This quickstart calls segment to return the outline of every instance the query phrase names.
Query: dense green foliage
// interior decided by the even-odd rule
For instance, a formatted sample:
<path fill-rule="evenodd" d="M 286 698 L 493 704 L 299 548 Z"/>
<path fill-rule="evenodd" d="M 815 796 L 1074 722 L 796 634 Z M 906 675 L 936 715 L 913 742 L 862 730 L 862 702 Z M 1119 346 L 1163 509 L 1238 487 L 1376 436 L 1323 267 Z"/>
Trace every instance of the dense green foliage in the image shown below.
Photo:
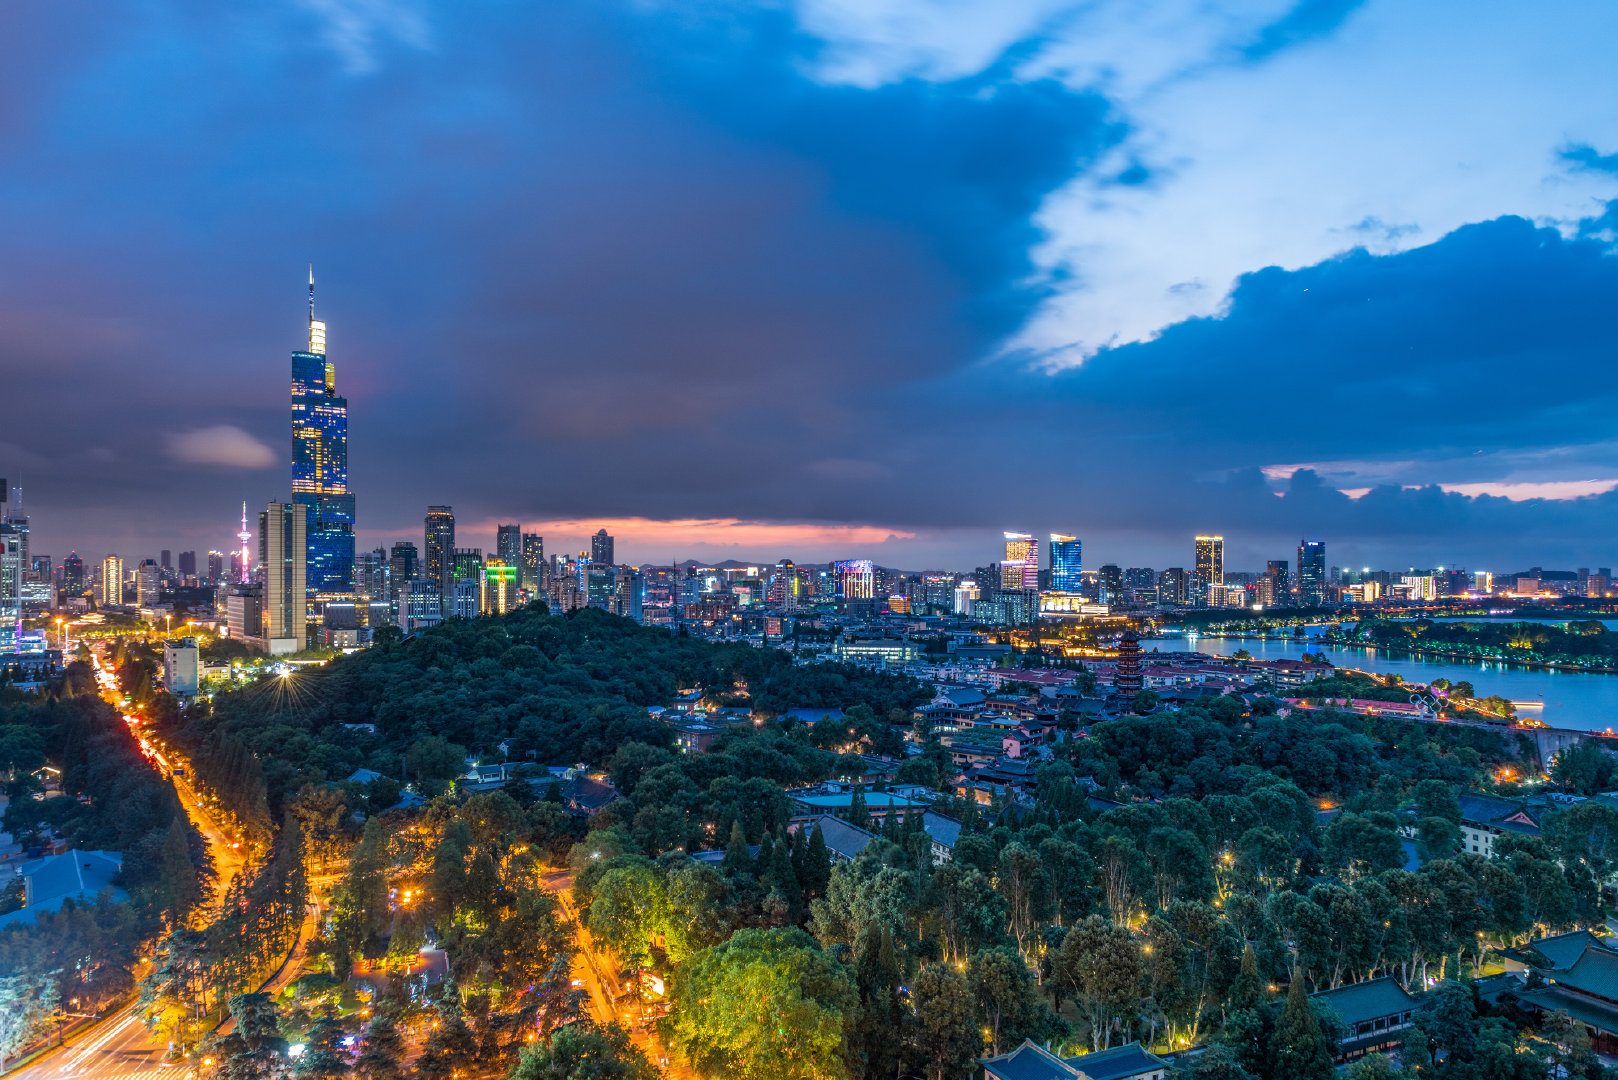
<path fill-rule="evenodd" d="M 1384 648 L 1424 648 L 1483 658 L 1514 659 L 1603 668 L 1618 668 L 1618 633 L 1608 630 L 1600 620 L 1576 620 L 1564 624 L 1541 622 L 1506 622 L 1490 620 L 1451 622 L 1418 619 L 1398 622 L 1369 620 L 1359 625 L 1358 634 Z"/>

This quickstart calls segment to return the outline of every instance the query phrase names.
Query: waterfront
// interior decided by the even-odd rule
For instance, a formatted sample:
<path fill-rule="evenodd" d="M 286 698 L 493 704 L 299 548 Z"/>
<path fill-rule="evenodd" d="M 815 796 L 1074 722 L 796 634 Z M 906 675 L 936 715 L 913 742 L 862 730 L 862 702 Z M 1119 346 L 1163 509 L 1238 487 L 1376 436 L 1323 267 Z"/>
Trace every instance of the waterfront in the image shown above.
<path fill-rule="evenodd" d="M 1226 656 L 1244 648 L 1257 659 L 1299 658 L 1303 653 L 1324 654 L 1335 666 L 1399 675 L 1407 681 L 1425 683 L 1437 678 L 1470 681 L 1480 696 L 1496 694 L 1515 702 L 1543 702 L 1543 708 L 1520 708 L 1519 713 L 1524 719 L 1538 719 L 1551 726 L 1593 731 L 1618 726 L 1618 674 L 1569 672 L 1512 666 L 1498 663 L 1437 658 L 1428 659 L 1370 647 L 1348 647 L 1321 643 L 1315 638 L 1202 637 L 1192 642 L 1183 638 L 1160 638 L 1146 646 L 1166 650 L 1188 647 L 1209 655 Z"/>

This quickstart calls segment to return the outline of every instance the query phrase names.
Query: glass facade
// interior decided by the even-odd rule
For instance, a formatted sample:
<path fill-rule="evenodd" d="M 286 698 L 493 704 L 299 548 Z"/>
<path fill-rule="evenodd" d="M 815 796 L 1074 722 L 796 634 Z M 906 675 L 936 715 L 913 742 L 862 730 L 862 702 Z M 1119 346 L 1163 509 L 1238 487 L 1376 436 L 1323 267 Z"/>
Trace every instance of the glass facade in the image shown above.
<path fill-rule="evenodd" d="M 1051 575 L 1050 585 L 1051 591 L 1077 593 L 1082 591 L 1082 541 L 1074 536 L 1063 534 L 1050 534 Z"/>
<path fill-rule="evenodd" d="M 335 394 L 335 371 L 322 352 L 293 352 L 292 357 L 291 418 L 292 424 L 292 501 L 304 508 L 306 516 L 307 586 L 310 595 L 351 595 L 354 590 L 355 555 L 354 528 L 354 499 L 348 484 L 347 443 L 347 402 Z"/>

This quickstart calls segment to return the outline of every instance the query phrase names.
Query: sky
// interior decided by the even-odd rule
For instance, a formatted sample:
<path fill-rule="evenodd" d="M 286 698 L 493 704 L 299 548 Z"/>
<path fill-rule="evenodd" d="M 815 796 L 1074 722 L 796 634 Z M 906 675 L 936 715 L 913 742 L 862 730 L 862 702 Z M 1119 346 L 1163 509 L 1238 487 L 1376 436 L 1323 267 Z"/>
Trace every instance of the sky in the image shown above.
<path fill-rule="evenodd" d="M 892 567 L 969 569 L 996 559 L 1002 530 L 1079 534 L 1088 565 L 1189 565 L 1194 533 L 1224 533 L 1229 569 L 1255 569 L 1317 536 L 1339 566 L 1593 567 L 1618 563 L 1618 69 L 1609 62 L 1618 6 L 1382 0 L 979 0 L 546 0 L 318 0 L 220 5 L 194 0 L 61 0 L 8 15 L 0 90 L 0 475 L 22 486 L 37 554 L 133 557 L 230 545 L 241 506 L 289 496 L 289 354 L 304 341 L 306 267 L 312 261 L 339 389 L 350 401 L 350 466 L 362 547 L 420 538 L 427 504 L 454 506 L 460 544 L 492 548 L 495 522 L 520 522 L 563 552 L 606 526 L 623 561 L 870 557 Z"/>

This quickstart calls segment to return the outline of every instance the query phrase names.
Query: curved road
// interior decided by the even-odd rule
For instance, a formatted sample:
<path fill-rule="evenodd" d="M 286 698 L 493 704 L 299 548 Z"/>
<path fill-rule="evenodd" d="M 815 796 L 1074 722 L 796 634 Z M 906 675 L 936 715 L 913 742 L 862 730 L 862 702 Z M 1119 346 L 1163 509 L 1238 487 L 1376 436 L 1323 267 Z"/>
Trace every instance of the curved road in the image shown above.
<path fill-rule="evenodd" d="M 83 1077 L 98 1080 L 158 1080 L 163 1077 L 182 1078 L 186 1072 L 185 1063 L 163 1063 L 169 1044 L 152 1036 L 136 1016 L 133 1004 L 123 1007 L 78 1036 L 66 1048 L 54 1049 L 22 1070 L 8 1076 L 8 1080 L 76 1080 Z M 176 776 L 169 759 L 156 749 L 141 732 L 141 719 L 121 711 L 121 699 L 115 678 L 97 654 L 95 660 L 98 680 L 106 699 L 119 709 L 141 746 L 173 784 L 188 818 L 206 841 L 217 872 L 215 890 L 209 906 L 216 904 L 235 875 L 243 870 L 247 862 L 237 843 L 220 827 L 184 776 Z M 310 937 L 310 921 L 306 919 L 300 938 L 299 953 Z M 295 972 L 301 964 L 297 955 L 283 968 L 283 974 Z"/>

